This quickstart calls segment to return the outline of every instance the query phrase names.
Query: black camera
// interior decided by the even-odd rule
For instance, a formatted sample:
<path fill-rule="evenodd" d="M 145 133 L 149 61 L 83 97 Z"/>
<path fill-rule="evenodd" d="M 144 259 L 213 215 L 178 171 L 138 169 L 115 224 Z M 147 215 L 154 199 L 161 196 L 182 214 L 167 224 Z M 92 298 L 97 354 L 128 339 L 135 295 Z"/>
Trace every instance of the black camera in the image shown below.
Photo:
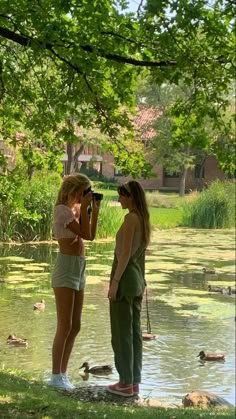
<path fill-rule="evenodd" d="M 87 188 L 85 191 L 84 189 L 83 195 L 84 197 L 87 193 L 91 192 L 92 194 L 92 198 L 97 201 L 101 201 L 103 198 L 103 194 L 92 191 L 91 187 Z"/>
<path fill-rule="evenodd" d="M 92 195 L 95 200 L 97 201 L 101 201 L 103 198 L 103 194 L 95 192 L 92 191 Z"/>

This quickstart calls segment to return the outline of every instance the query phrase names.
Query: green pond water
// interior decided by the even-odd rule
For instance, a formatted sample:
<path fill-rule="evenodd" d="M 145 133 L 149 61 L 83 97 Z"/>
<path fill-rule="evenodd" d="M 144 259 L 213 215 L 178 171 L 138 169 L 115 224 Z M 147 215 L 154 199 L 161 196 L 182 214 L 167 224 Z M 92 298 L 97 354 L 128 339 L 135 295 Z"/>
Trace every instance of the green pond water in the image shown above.
<path fill-rule="evenodd" d="M 154 232 L 147 256 L 146 269 L 146 278 L 148 285 L 148 303 L 152 330 L 157 336 L 155 341 L 144 342 L 142 396 L 153 398 L 170 403 L 179 403 L 184 395 L 194 389 L 211 390 L 235 405 L 235 296 L 208 293 L 208 285 L 234 286 L 235 272 L 234 232 L 229 230 L 210 231 L 206 230 L 172 229 Z M 51 359 L 51 349 L 56 323 L 54 298 L 50 283 L 50 275 L 58 249 L 56 243 L 9 245 L 0 244 L 0 368 L 16 368 L 31 372 L 34 376 L 46 379 L 50 377 Z M 90 374 L 88 380 L 84 381 L 79 368 L 85 360 L 92 364 L 113 363 L 113 353 L 111 348 L 107 293 L 114 246 L 114 240 L 105 240 L 86 244 L 87 258 L 87 280 L 81 332 L 76 341 L 68 370 L 74 384 L 110 384 L 118 379 L 116 371 L 105 377 L 97 377 Z M 225 353 L 226 359 L 224 363 L 216 362 L 201 364 L 197 356 L 200 350 Z M 28 339 L 28 348 L 16 348 L 7 346 L 6 339 L 10 333 Z M 33 304 L 43 298 L 47 304 L 44 312 L 33 311 Z M 147 328 L 146 305 L 144 298 L 142 317 L 143 331 Z M 215 274 L 203 274 L 203 267 L 215 268 Z"/>

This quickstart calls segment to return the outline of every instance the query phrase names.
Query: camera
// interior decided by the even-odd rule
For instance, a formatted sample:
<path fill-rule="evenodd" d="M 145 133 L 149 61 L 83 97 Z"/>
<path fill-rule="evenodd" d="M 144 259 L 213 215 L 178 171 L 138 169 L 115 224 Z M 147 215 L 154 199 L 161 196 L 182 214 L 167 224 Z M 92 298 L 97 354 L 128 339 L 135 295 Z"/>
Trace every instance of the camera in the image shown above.
<path fill-rule="evenodd" d="M 87 193 L 91 192 L 92 194 L 92 198 L 96 201 L 101 201 L 103 198 L 103 194 L 92 191 L 91 187 L 87 188 L 85 191 L 84 189 L 83 195 L 84 197 Z"/>
<path fill-rule="evenodd" d="M 95 192 L 92 191 L 92 197 L 97 201 L 101 201 L 103 198 L 103 194 Z"/>

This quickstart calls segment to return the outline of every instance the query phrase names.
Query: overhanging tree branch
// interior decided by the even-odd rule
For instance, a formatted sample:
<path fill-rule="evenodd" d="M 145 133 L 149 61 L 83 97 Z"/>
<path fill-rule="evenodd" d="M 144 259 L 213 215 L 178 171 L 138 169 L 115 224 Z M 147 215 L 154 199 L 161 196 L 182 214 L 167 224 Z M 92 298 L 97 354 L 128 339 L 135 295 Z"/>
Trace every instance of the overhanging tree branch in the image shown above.
<path fill-rule="evenodd" d="M 129 64 L 135 66 L 148 67 L 152 67 L 175 66 L 177 61 L 158 61 L 138 60 L 133 58 L 122 56 L 115 54 L 107 53 L 101 49 L 98 49 L 90 45 L 80 45 L 80 48 L 84 51 L 90 53 L 96 53 L 100 57 L 113 61 L 125 64 Z M 31 48 L 37 46 L 37 45 L 48 50 L 52 51 L 52 49 L 60 45 L 51 44 L 47 42 L 45 43 L 40 40 L 34 38 L 30 38 L 20 34 L 14 32 L 6 28 L 0 27 L 0 36 L 4 38 L 14 42 L 20 45 Z"/>

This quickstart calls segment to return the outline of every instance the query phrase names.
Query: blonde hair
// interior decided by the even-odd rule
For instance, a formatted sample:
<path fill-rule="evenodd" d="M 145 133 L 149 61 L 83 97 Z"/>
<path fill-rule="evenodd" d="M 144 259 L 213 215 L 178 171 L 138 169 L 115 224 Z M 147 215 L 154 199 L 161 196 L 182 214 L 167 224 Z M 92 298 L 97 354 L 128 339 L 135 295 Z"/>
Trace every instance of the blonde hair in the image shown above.
<path fill-rule="evenodd" d="M 139 182 L 135 181 L 130 181 L 118 187 L 118 193 L 120 193 L 127 196 L 131 196 L 132 198 L 135 209 L 135 211 L 139 217 L 142 228 L 142 240 L 146 249 L 150 241 L 151 230 L 150 221 L 150 217 L 144 189 L 142 187 Z"/>
<path fill-rule="evenodd" d="M 55 206 L 56 205 L 64 204 L 65 205 L 70 203 L 74 198 L 76 194 L 80 189 L 82 187 L 88 187 L 90 186 L 90 182 L 89 178 L 85 175 L 84 174 L 76 173 L 77 174 L 73 174 L 64 176 L 63 181 L 59 190 Z"/>

